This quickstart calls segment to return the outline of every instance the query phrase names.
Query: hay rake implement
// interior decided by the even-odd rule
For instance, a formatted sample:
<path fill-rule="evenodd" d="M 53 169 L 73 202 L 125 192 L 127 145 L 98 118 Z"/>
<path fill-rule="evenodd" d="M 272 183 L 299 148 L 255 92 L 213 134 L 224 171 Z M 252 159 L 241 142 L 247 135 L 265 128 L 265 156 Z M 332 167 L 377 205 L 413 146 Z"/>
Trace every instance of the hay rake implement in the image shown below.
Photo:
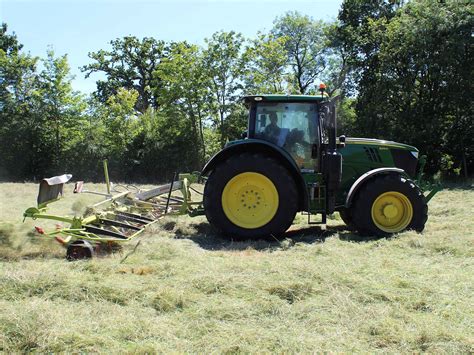
<path fill-rule="evenodd" d="M 75 183 L 74 193 L 86 193 L 104 196 L 104 200 L 88 207 L 83 217 L 47 214 L 48 205 L 59 200 L 63 194 L 64 184 L 71 179 L 73 175 L 67 174 L 42 180 L 40 184 L 36 207 L 30 207 L 23 214 L 24 218 L 51 220 L 60 223 L 68 224 L 67 228 L 58 224 L 54 230 L 47 231 L 40 227 L 34 227 L 38 233 L 56 240 L 67 249 L 66 256 L 68 260 L 73 260 L 90 258 L 94 255 L 111 252 L 120 248 L 120 243 L 129 241 L 141 234 L 151 225 L 160 220 L 166 214 L 178 215 L 185 214 L 196 215 L 202 212 L 202 202 L 192 202 L 191 190 L 197 191 L 189 186 L 198 181 L 199 174 L 176 174 L 170 183 L 147 190 L 141 190 L 134 186 L 114 185 L 110 182 L 108 173 L 107 162 L 104 160 L 104 172 L 107 189 L 107 193 L 85 190 L 84 185 L 81 181 Z"/>

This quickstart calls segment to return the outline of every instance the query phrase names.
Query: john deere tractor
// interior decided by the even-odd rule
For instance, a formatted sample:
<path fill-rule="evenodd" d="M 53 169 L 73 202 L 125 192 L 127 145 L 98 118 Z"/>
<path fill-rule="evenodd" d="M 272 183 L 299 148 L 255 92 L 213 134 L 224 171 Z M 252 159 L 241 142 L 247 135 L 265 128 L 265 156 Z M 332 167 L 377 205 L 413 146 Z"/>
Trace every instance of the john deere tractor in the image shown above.
<path fill-rule="evenodd" d="M 346 224 L 364 234 L 384 236 L 410 229 L 421 232 L 427 220 L 427 202 L 436 191 L 425 197 L 416 179 L 421 175 L 418 149 L 410 145 L 375 139 L 337 137 L 335 101 L 329 99 L 322 90 L 319 96 L 296 95 L 261 95 L 247 96 L 242 99 L 249 109 L 248 130 L 240 140 L 230 142 L 205 165 L 200 175 L 207 176 L 203 200 L 205 213 L 210 223 L 229 236 L 248 238 L 282 234 L 288 229 L 299 211 L 310 215 L 321 214 L 321 223 L 326 223 L 326 216 L 337 211 Z"/>
<path fill-rule="evenodd" d="M 336 137 L 336 104 L 321 89 L 321 95 L 315 96 L 255 95 L 242 98 L 249 109 L 248 129 L 241 140 L 230 142 L 207 163 L 200 174 L 181 174 L 168 184 L 146 190 L 120 185 L 113 188 L 109 178 L 107 164 L 104 160 L 104 172 L 108 193 L 86 190 L 81 182 L 77 182 L 73 191 L 105 196 L 104 200 L 90 206 L 84 216 L 65 216 L 48 214 L 47 207 L 61 197 L 64 185 L 72 176 L 67 174 L 41 180 L 36 207 L 29 207 L 22 215 L 26 218 L 51 220 L 67 224 L 48 231 L 36 226 L 37 233 L 53 238 L 66 247 L 68 260 L 90 258 L 93 254 L 116 250 L 120 244 L 136 237 L 165 214 L 187 214 L 194 216 L 205 213 L 209 221 L 227 236 L 249 238 L 281 235 L 288 229 L 299 211 L 307 215 L 309 224 L 313 215 L 321 215 L 320 223 L 325 224 L 327 215 L 337 211 L 348 226 L 364 234 L 385 236 L 408 229 L 423 231 L 427 218 L 427 203 L 439 189 L 434 189 L 425 196 L 420 186 L 424 160 L 416 148 L 405 144 L 373 139 Z M 203 201 L 194 201 L 191 191 L 199 192 L 190 185 L 207 176 Z"/>

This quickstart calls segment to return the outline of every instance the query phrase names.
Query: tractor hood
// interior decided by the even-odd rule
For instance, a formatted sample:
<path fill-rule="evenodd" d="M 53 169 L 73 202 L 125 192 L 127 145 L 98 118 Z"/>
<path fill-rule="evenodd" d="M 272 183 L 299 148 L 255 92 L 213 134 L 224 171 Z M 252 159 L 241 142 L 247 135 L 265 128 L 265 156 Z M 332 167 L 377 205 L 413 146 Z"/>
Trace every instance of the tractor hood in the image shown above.
<path fill-rule="evenodd" d="M 346 145 L 348 148 L 352 146 L 354 148 L 347 151 L 359 151 L 364 153 L 366 159 L 372 163 L 378 163 L 380 167 L 386 166 L 387 167 L 394 166 L 403 170 L 408 173 L 411 177 L 415 177 L 418 160 L 419 152 L 417 148 L 406 144 L 391 141 L 363 138 L 346 138 Z M 382 152 L 388 152 L 386 154 Z"/>
<path fill-rule="evenodd" d="M 392 141 L 382 140 L 378 139 L 362 138 L 347 137 L 346 140 L 346 144 L 352 144 L 371 145 L 375 145 L 380 147 L 384 147 L 391 148 L 407 150 L 413 152 L 417 152 L 418 154 L 418 150 L 416 147 L 405 144 Z"/>

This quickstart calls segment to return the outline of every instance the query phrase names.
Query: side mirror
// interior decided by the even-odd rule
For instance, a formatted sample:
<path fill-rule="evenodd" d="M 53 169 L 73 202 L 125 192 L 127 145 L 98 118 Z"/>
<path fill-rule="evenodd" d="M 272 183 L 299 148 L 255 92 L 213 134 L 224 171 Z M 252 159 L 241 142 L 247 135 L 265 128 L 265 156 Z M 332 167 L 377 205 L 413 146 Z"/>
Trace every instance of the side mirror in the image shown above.
<path fill-rule="evenodd" d="M 337 144 L 337 148 L 344 148 L 345 146 L 346 139 L 345 135 L 341 135 L 339 138 L 339 143 Z"/>

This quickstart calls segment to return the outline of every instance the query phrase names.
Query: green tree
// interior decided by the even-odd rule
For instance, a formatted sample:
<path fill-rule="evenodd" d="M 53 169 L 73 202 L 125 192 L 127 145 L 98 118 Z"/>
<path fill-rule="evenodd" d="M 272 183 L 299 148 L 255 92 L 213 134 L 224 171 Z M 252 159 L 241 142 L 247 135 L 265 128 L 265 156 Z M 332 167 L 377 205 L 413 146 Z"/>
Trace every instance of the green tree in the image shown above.
<path fill-rule="evenodd" d="M 83 139 L 81 126 L 82 122 L 82 113 L 85 107 L 82 97 L 78 94 L 72 91 L 70 74 L 66 56 L 55 58 L 53 51 L 48 51 L 46 59 L 42 60 L 44 69 L 38 73 L 37 68 L 38 59 L 21 52 L 22 46 L 18 42 L 15 36 L 6 34 L 7 26 L 3 24 L 0 39 L 0 71 L 1 75 L 0 86 L 1 108 L 0 115 L 2 122 L 0 129 L 0 145 L 3 149 L 0 164 L 4 171 L 3 175 L 15 178 L 40 178 L 58 171 L 68 166 L 75 166 L 67 160 L 68 152 L 74 149 L 75 144 Z"/>
<path fill-rule="evenodd" d="M 105 108 L 104 117 L 105 126 L 107 130 L 106 141 L 108 144 L 108 150 L 110 155 L 120 156 L 125 152 L 127 145 L 133 138 L 137 132 L 137 113 L 134 108 L 139 95 L 137 91 L 133 90 L 128 90 L 124 88 L 119 88 L 116 93 L 108 98 Z"/>
<path fill-rule="evenodd" d="M 169 56 L 163 60 L 155 72 L 155 74 L 163 83 L 162 87 L 155 88 L 157 97 L 159 97 L 162 109 L 166 107 L 172 108 L 174 117 L 170 118 L 170 124 L 180 117 L 188 120 L 192 136 L 192 140 L 197 143 L 195 150 L 198 155 L 199 162 L 203 165 L 206 152 L 206 148 L 204 136 L 204 130 L 205 120 L 211 115 L 213 106 L 210 89 L 211 85 L 211 81 L 207 73 L 202 52 L 198 46 L 189 44 L 185 42 L 179 42 L 170 44 L 170 49 Z"/>
<path fill-rule="evenodd" d="M 161 61 L 166 55 L 167 50 L 164 41 L 160 41 L 146 37 L 141 40 L 133 36 L 128 36 L 114 40 L 110 42 L 112 48 L 110 51 L 102 50 L 95 52 L 89 53 L 89 56 L 94 62 L 81 68 L 86 74 L 86 79 L 93 73 L 97 72 L 105 74 L 106 80 L 97 80 L 97 94 L 102 102 L 106 102 L 110 96 L 116 94 L 119 88 L 124 88 L 128 90 L 136 90 L 138 93 L 138 98 L 134 108 L 143 113 L 150 107 L 157 108 L 157 99 L 154 95 L 153 88 L 160 86 L 159 79 L 153 74 Z"/>
<path fill-rule="evenodd" d="M 0 48 L 6 55 L 17 54 L 22 49 L 23 45 L 19 43 L 17 37 L 15 33 L 11 34 L 7 34 L 8 27 L 6 23 L 2 23 L 1 27 L 0 28 Z"/>
<path fill-rule="evenodd" d="M 7 33 L 8 28 L 6 24 L 2 24 L 0 31 L 0 148 L 0 176 L 14 178 L 23 178 L 28 176 L 28 172 L 34 171 L 31 166 L 32 158 L 32 152 L 37 130 L 37 126 L 31 118 L 34 108 L 31 99 L 37 84 L 37 77 L 36 68 L 38 59 L 22 52 L 22 46 L 18 41 L 16 35 Z"/>
<path fill-rule="evenodd" d="M 441 3 L 424 0 L 415 0 L 404 5 L 379 1 L 364 5 L 356 1 L 345 1 L 340 16 L 342 34 L 346 35 L 345 47 L 352 55 L 351 63 L 358 92 L 356 107 L 357 116 L 356 129 L 359 134 L 403 141 L 415 145 L 428 155 L 428 171 L 434 174 L 440 167 L 447 154 L 453 157 L 453 167 L 462 168 L 466 176 L 472 164 L 473 149 L 472 100 L 468 97 L 471 87 L 470 80 L 474 66 L 470 51 L 472 44 L 471 30 L 474 23 L 470 5 L 455 2 Z"/>
<path fill-rule="evenodd" d="M 127 146 L 121 164 L 116 167 L 120 169 L 119 176 L 131 181 L 149 181 L 158 182 L 169 181 L 175 172 L 186 172 L 200 169 L 201 167 L 197 158 L 196 142 L 193 138 L 193 132 L 187 119 L 179 116 L 179 112 L 173 112 L 172 107 L 158 111 L 150 110 L 136 117 L 139 129 Z"/>
<path fill-rule="evenodd" d="M 399 16 L 393 18 L 389 26 L 380 53 L 382 65 L 381 70 L 384 74 L 380 83 L 388 83 L 388 97 L 384 100 L 394 117 L 394 135 L 404 138 L 424 147 L 424 151 L 429 153 L 430 161 L 433 166 L 439 165 L 444 154 L 452 154 L 455 167 L 460 168 L 468 175 L 468 165 L 472 165 L 474 154 L 474 126 L 472 122 L 473 108 L 470 93 L 472 86 L 471 79 L 474 73 L 474 60 L 471 52 L 472 46 L 472 29 L 474 25 L 474 18 L 471 4 L 450 2 L 445 4 L 424 0 L 408 2 L 399 12 Z M 393 100 L 396 92 L 399 100 Z M 412 134 L 408 134 L 409 128 L 413 128 Z"/>
<path fill-rule="evenodd" d="M 316 21 L 308 16 L 299 13 L 295 11 L 290 11 L 275 20 L 273 28 L 271 32 L 276 38 L 283 38 L 288 55 L 288 59 L 292 74 L 292 80 L 294 83 L 294 89 L 296 93 L 305 94 L 318 91 L 315 85 L 316 81 L 322 74 L 327 66 L 327 62 L 326 58 L 328 46 L 325 31 L 327 24 L 321 21 Z"/>
<path fill-rule="evenodd" d="M 91 96 L 85 99 L 84 103 L 86 107 L 84 111 L 81 115 L 81 119 L 77 121 L 80 129 L 80 134 L 78 134 L 70 148 L 65 153 L 66 171 L 71 172 L 81 179 L 86 179 L 96 181 L 103 181 L 102 162 L 103 158 L 110 158 L 110 146 L 108 142 L 109 131 L 106 125 L 106 106 L 95 97 Z"/>
<path fill-rule="evenodd" d="M 49 164 L 52 170 L 57 170 L 67 164 L 63 160 L 66 152 L 74 148 L 75 144 L 84 138 L 82 127 L 85 120 L 82 113 L 85 109 L 85 103 L 82 96 L 78 92 L 74 92 L 71 85 L 72 78 L 70 74 L 70 69 L 66 55 L 55 58 L 53 50 L 48 50 L 46 59 L 42 60 L 44 68 L 39 74 L 38 81 L 38 88 L 35 92 L 35 97 L 37 108 L 36 115 L 42 123 L 42 141 L 45 145 L 45 155 L 49 156 Z M 46 150 L 50 153 L 46 154 Z"/>
<path fill-rule="evenodd" d="M 237 100 L 242 93 L 242 78 L 245 68 L 245 63 L 242 53 L 244 40 L 241 34 L 232 31 L 230 32 L 218 32 L 213 34 L 211 38 L 205 40 L 207 46 L 204 52 L 204 63 L 206 74 L 211 80 L 210 90 L 217 113 L 216 125 L 220 132 L 221 147 L 225 144 L 226 140 L 232 137 L 227 129 L 229 126 L 227 120 L 236 104 Z"/>
<path fill-rule="evenodd" d="M 386 26 L 395 15 L 397 10 L 403 5 L 403 0 L 377 0 L 371 1 L 349 0 L 344 0 L 341 6 L 338 17 L 338 26 L 331 32 L 330 39 L 332 48 L 340 52 L 342 58 L 344 58 L 347 66 L 346 87 L 349 91 L 356 94 L 359 89 L 365 85 L 370 85 L 370 82 L 376 78 L 374 73 L 377 69 L 380 62 L 378 56 L 380 48 L 386 28 Z"/>
<path fill-rule="evenodd" d="M 260 33 L 256 39 L 252 41 L 246 49 L 244 56 L 247 66 L 245 74 L 245 86 L 246 94 L 271 93 L 278 93 L 282 94 L 287 92 L 290 78 L 287 71 L 288 61 L 288 54 L 286 48 L 287 37 L 276 37 L 271 34 L 264 34 Z"/>

